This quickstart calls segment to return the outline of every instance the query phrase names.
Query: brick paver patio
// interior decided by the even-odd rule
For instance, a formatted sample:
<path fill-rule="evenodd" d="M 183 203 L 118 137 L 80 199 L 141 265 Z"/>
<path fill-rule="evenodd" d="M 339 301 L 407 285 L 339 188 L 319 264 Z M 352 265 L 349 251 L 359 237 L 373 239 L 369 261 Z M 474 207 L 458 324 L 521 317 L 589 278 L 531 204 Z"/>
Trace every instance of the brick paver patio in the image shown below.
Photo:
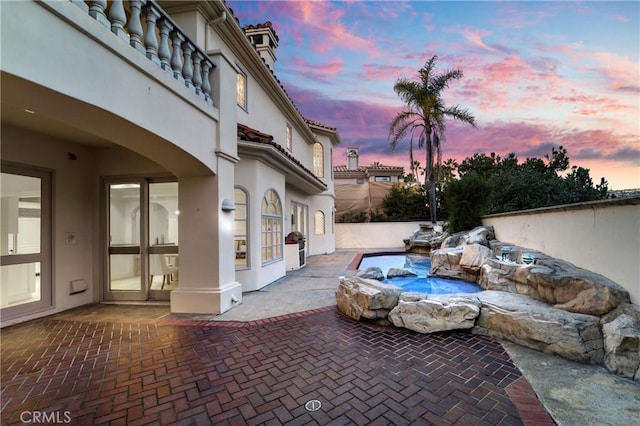
<path fill-rule="evenodd" d="M 424 335 L 401 329 L 381 327 L 354 322 L 330 307 L 268 320 L 247 323 L 174 320 L 123 322 L 62 320 L 50 317 L 3 329 L 1 356 L 1 424 L 20 424 L 36 415 L 57 415 L 59 420 L 81 425 L 199 424 L 376 425 L 432 424 L 489 425 L 554 424 L 538 402 L 529 385 L 498 342 L 493 339 L 464 333 L 445 333 Z M 321 409 L 308 411 L 304 404 L 311 400 L 320 401 Z"/>

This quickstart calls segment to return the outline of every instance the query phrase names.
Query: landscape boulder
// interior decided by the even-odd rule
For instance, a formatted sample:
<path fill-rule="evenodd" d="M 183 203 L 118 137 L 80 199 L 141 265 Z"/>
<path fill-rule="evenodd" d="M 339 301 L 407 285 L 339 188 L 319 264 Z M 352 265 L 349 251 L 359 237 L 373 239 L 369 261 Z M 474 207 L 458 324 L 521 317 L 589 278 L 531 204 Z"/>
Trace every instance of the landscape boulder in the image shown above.
<path fill-rule="evenodd" d="M 478 298 L 470 295 L 418 295 L 412 293 L 401 296 L 397 306 L 389 314 L 389 320 L 397 327 L 403 327 L 421 333 L 429 333 L 459 329 L 469 329 L 473 327 L 476 319 L 480 313 L 481 304 Z"/>
<path fill-rule="evenodd" d="M 472 331 L 473 333 L 507 339 L 520 345 L 580 362 L 591 364 L 602 363 L 604 355 L 603 339 L 599 324 L 599 318 L 595 316 L 573 313 L 558 309 L 524 295 L 495 291 L 484 291 L 475 294 L 482 304 L 481 312 Z"/>
<path fill-rule="evenodd" d="M 355 320 L 366 319 L 382 319 L 386 320 L 389 313 L 398 303 L 399 297 L 402 292 L 402 288 L 387 284 L 382 283 L 376 280 L 360 278 L 360 277 L 349 278 L 341 277 L 339 285 L 336 291 L 336 300 L 339 311 L 351 318 Z"/>
<path fill-rule="evenodd" d="M 621 305 L 601 319 L 604 338 L 605 355 L 604 364 L 611 372 L 640 381 L 640 306 L 630 303 Z"/>
<path fill-rule="evenodd" d="M 364 279 L 372 279 L 380 281 L 383 281 L 385 278 L 384 274 L 381 268 L 379 267 L 369 267 L 365 269 L 360 271 L 355 275 L 357 276 Z"/>
<path fill-rule="evenodd" d="M 599 274 L 577 267 L 571 263 L 550 258 L 545 258 L 541 253 L 535 264 L 528 265 L 511 262 L 505 262 L 495 258 L 489 258 L 480 270 L 477 282 L 483 289 L 505 291 L 526 295 L 538 300 L 546 302 L 566 311 L 591 315 L 602 316 L 613 310 L 620 304 L 629 303 L 630 299 L 628 291 L 613 281 Z"/>
<path fill-rule="evenodd" d="M 415 277 L 418 275 L 417 274 L 410 270 L 402 268 L 389 268 L 388 272 L 387 273 L 387 279 L 389 279 L 399 277 Z"/>

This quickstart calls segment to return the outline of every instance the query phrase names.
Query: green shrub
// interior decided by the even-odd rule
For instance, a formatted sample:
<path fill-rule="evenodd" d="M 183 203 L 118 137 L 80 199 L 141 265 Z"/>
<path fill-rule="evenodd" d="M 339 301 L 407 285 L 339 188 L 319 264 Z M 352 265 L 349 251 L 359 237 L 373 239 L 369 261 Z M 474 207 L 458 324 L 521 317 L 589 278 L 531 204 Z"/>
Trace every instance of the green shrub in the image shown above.
<path fill-rule="evenodd" d="M 449 184 L 445 193 L 445 202 L 449 215 L 448 232 L 452 234 L 456 232 L 473 229 L 477 226 L 481 225 L 481 216 L 485 207 L 489 201 L 492 189 L 491 184 L 474 172 L 470 172 L 459 180 L 453 181 Z"/>

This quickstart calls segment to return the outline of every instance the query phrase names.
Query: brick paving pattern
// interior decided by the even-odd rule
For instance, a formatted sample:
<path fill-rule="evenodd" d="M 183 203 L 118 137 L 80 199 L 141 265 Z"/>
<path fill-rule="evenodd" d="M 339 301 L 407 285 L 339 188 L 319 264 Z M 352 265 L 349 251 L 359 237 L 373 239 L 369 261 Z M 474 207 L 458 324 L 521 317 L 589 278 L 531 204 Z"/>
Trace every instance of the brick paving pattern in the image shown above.
<path fill-rule="evenodd" d="M 3 425 L 21 423 L 21 413 L 67 413 L 74 425 L 132 425 L 155 424 L 197 425 L 256 425 L 260 424 L 289 425 L 403 425 L 408 424 L 515 425 L 528 423 L 527 418 L 533 419 L 532 424 L 553 424 L 533 395 L 529 384 L 497 341 L 490 338 L 463 333 L 443 333 L 424 335 L 405 330 L 358 323 L 342 316 L 333 307 L 275 320 L 241 323 L 172 321 L 127 323 L 60 320 L 50 317 L 3 329 L 1 353 L 1 421 Z M 318 411 L 308 412 L 304 404 L 313 398 L 323 405 Z"/>

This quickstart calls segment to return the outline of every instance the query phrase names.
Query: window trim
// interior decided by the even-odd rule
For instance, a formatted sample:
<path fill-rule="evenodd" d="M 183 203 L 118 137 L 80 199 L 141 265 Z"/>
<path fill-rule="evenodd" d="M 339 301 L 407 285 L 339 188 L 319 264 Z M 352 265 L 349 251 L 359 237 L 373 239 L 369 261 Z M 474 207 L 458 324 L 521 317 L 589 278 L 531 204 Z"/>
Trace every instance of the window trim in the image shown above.
<path fill-rule="evenodd" d="M 283 212 L 281 198 L 275 189 L 271 188 L 266 190 L 262 199 L 261 212 L 261 258 L 263 266 L 278 262 L 284 259 L 284 227 Z M 277 199 L 277 208 L 278 214 L 268 214 L 264 212 L 265 199 L 268 205 L 267 194 L 274 194 Z M 265 250 L 267 247 L 272 249 L 272 256 L 268 258 L 265 257 Z M 271 229 L 265 231 L 265 221 L 269 224 Z M 274 224 L 279 224 L 278 229 L 273 232 Z M 275 251 L 279 251 L 279 256 L 274 255 Z M 269 240 L 273 242 L 270 244 L 265 244 Z M 271 236 L 271 238 L 264 238 L 267 236 Z M 279 248 L 279 250 L 273 250 L 275 248 Z"/>
<path fill-rule="evenodd" d="M 1 266 L 40 262 L 40 300 L 18 305 L 5 307 L 0 309 L 2 320 L 9 320 L 49 310 L 54 307 L 54 295 L 55 291 L 54 284 L 53 244 L 54 220 L 53 191 L 55 187 L 55 176 L 53 170 L 6 162 L 1 162 L 1 172 L 36 178 L 40 178 L 40 220 L 40 253 L 16 254 L 1 256 Z"/>
<path fill-rule="evenodd" d="M 236 102 L 239 107 L 248 112 L 248 78 L 247 74 L 241 67 L 237 66 L 238 70 L 236 78 Z M 238 90 L 240 83 L 239 78 L 241 77 L 243 78 L 244 94 L 241 104 L 240 99 L 240 93 Z"/>
<path fill-rule="evenodd" d="M 235 244 L 235 238 L 239 236 L 244 236 L 245 246 L 245 254 L 246 264 L 241 266 L 236 265 L 235 268 L 237 270 L 241 270 L 250 269 L 251 265 L 250 246 L 250 242 L 249 238 L 250 232 L 250 220 L 249 211 L 250 204 L 249 191 L 244 187 L 237 184 L 234 188 L 234 202 L 236 206 L 244 204 L 238 203 L 235 199 L 235 189 L 239 190 L 243 192 L 245 196 L 245 215 L 244 219 L 245 225 L 245 235 L 236 234 L 235 224 L 237 220 L 234 213 L 234 246 Z M 234 249 L 235 252 L 235 246 Z"/>
<path fill-rule="evenodd" d="M 292 127 L 288 122 L 286 125 L 286 132 L 285 136 L 286 142 L 286 146 L 287 150 L 292 151 L 293 137 L 293 131 Z"/>
<path fill-rule="evenodd" d="M 326 235 L 326 217 L 325 213 L 321 210 L 317 210 L 314 214 L 314 235 Z M 321 218 L 322 232 L 318 232 L 319 220 Z"/>
<path fill-rule="evenodd" d="M 325 175 L 324 170 L 324 146 L 317 140 L 313 145 L 313 170 L 316 177 L 320 178 L 324 178 Z M 319 147 L 319 150 L 316 148 Z"/>

